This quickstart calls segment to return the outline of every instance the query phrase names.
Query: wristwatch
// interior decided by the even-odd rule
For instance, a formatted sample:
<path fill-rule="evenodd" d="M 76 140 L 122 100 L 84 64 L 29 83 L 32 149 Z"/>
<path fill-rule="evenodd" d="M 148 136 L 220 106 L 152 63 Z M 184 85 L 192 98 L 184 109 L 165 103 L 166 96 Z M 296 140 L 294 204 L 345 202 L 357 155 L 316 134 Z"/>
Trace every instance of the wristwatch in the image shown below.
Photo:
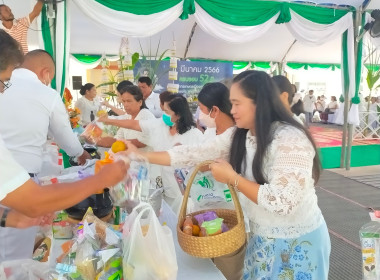
<path fill-rule="evenodd" d="M 6 226 L 6 222 L 7 216 L 10 210 L 9 208 L 5 208 L 3 212 L 2 216 L 0 220 L 0 227 L 4 227 Z"/>

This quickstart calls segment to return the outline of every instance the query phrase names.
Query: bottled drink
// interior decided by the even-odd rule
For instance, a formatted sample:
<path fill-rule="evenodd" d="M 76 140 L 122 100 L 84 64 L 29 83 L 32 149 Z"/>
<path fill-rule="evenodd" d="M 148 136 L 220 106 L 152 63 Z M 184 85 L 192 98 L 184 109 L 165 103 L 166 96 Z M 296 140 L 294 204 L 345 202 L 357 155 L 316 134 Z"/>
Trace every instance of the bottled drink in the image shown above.
<path fill-rule="evenodd" d="M 364 225 L 363 225 L 359 231 L 362 249 L 362 262 L 363 280 L 380 280 L 380 222 L 372 221 Z"/>
<path fill-rule="evenodd" d="M 193 225 L 193 224 L 191 216 L 186 216 L 186 218 L 183 224 L 183 231 L 185 234 L 192 235 Z"/>
<path fill-rule="evenodd" d="M 91 111 L 90 114 L 90 118 L 91 122 L 95 120 L 95 116 L 93 111 Z"/>

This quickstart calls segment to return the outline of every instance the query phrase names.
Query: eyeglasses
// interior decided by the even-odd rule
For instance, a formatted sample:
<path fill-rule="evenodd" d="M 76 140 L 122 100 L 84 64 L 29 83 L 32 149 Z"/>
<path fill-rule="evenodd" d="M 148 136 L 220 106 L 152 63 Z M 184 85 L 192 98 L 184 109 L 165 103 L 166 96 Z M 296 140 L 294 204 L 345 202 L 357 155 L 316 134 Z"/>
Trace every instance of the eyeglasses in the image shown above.
<path fill-rule="evenodd" d="M 10 82 L 11 81 L 5 81 L 5 82 L 1 80 L 0 81 L 0 93 L 2 93 L 12 85 Z"/>

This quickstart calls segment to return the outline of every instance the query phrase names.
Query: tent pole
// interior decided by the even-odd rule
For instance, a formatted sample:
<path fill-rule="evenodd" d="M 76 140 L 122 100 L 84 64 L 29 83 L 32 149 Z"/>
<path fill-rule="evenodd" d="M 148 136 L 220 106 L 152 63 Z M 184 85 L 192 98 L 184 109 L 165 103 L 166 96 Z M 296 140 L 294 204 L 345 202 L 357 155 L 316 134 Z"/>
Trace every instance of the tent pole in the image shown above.
<path fill-rule="evenodd" d="M 315 3 L 302 3 L 299 5 L 306 6 L 310 6 L 326 8 L 338 10 L 345 10 L 352 11 L 354 8 L 352 6 L 348 6 L 348 7 L 336 5 L 334 6 L 321 4 Z"/>
<path fill-rule="evenodd" d="M 353 124 L 348 124 L 348 139 L 347 148 L 346 155 L 347 153 L 346 160 L 346 170 L 350 170 L 351 160 L 352 143 L 353 133 Z M 359 29 L 361 24 L 363 13 L 363 11 L 360 7 L 356 13 L 355 12 L 354 33 L 354 39 L 355 37 L 356 39 L 359 34 Z M 358 47 L 359 43 L 355 38 L 354 43 L 354 53 L 355 69 L 356 69 L 358 61 Z M 355 74 L 361 75 L 361 73 L 357 73 Z"/>
<path fill-rule="evenodd" d="M 284 63 L 288 54 L 294 45 L 297 41 L 296 39 L 295 39 L 288 49 L 284 56 L 283 57 L 280 63 L 281 65 L 281 70 L 279 74 L 280 75 L 284 75 L 285 63 Z"/>
<path fill-rule="evenodd" d="M 183 57 L 185 60 L 187 55 L 191 42 L 192 38 L 194 34 L 196 26 L 197 26 L 197 22 L 195 22 L 190 33 L 186 47 L 185 52 Z"/>

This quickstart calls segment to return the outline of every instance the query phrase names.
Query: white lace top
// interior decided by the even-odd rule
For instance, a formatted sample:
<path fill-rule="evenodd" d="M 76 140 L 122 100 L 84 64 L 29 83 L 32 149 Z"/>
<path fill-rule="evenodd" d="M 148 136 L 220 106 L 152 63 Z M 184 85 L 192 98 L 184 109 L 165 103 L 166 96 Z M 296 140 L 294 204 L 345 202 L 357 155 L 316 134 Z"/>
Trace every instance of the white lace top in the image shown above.
<path fill-rule="evenodd" d="M 312 145 L 303 132 L 294 127 L 284 124 L 276 124 L 273 129 L 275 129 L 274 139 L 268 148 L 263 168 L 268 184 L 260 185 L 257 205 L 239 192 L 239 199 L 243 209 L 245 217 L 250 219 L 250 229 L 253 233 L 272 238 L 295 238 L 312 231 L 320 226 L 323 221 L 323 217 L 317 203 L 317 198 L 312 177 L 312 169 L 315 152 Z M 228 159 L 232 136 L 235 129 L 231 129 L 216 137 L 214 141 L 199 146 L 178 146 L 168 151 L 171 158 L 171 164 L 175 166 L 192 166 L 205 160 L 221 158 Z M 246 162 L 247 170 L 242 174 L 245 178 L 254 181 L 252 170 L 252 163 L 256 148 L 256 137 L 247 132 L 246 147 L 247 151 Z"/>

